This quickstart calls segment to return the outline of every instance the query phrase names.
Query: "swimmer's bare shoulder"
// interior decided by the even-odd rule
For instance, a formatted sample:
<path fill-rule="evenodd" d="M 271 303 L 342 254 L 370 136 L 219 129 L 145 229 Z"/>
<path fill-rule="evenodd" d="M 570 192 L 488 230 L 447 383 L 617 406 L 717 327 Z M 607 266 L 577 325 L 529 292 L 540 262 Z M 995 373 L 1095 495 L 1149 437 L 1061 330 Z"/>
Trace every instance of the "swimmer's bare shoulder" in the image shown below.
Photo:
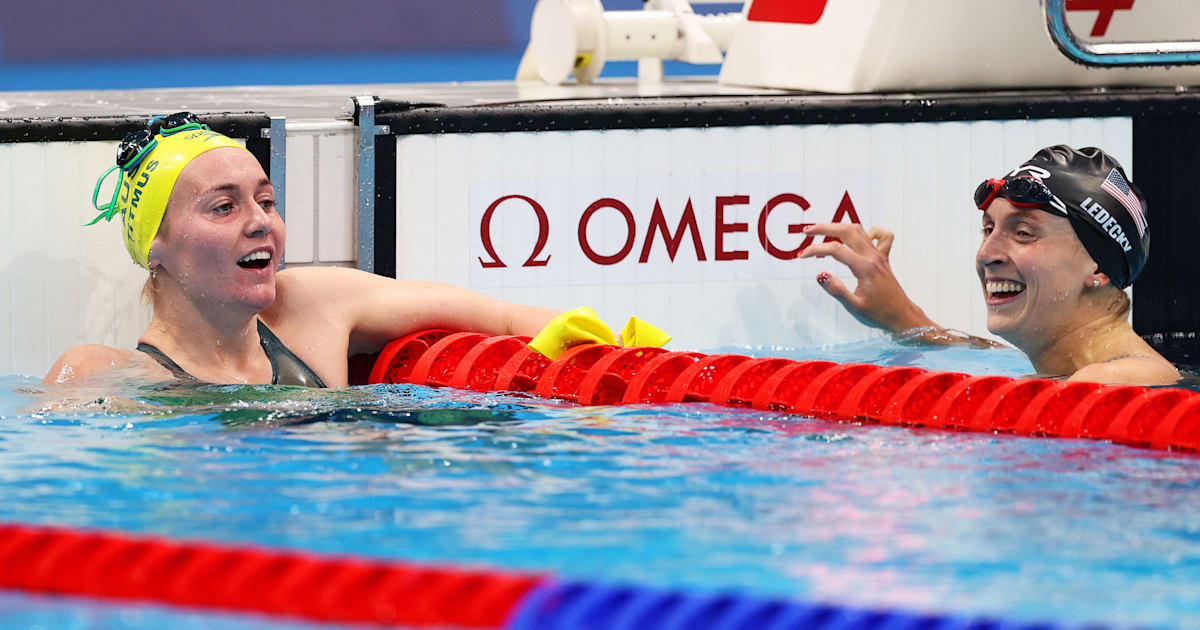
<path fill-rule="evenodd" d="M 335 311 L 346 307 L 339 298 L 348 297 L 362 291 L 362 285 L 383 277 L 350 268 L 326 266 L 314 266 L 312 267 L 292 267 L 279 271 L 276 276 L 276 301 L 263 313 L 284 312 L 291 314 Z"/>
<path fill-rule="evenodd" d="M 1072 375 L 1068 380 L 1109 384 L 1154 386 L 1159 385 L 1169 385 L 1177 382 L 1180 377 L 1178 370 L 1166 360 L 1158 357 L 1140 355 L 1121 358 L 1105 362 L 1087 365 Z"/>
<path fill-rule="evenodd" d="M 71 385 L 103 373 L 123 368 L 139 368 L 145 370 L 147 378 L 153 380 L 168 380 L 172 378 L 172 374 L 143 352 L 122 350 L 99 344 L 76 345 L 64 352 L 50 369 L 41 383 L 51 385 Z"/>
<path fill-rule="evenodd" d="M 380 291 L 379 284 L 386 285 L 397 281 L 349 268 L 316 266 L 287 268 L 276 275 L 276 299 L 260 316 L 277 332 L 290 335 L 294 338 L 310 338 L 315 335 L 327 339 L 348 337 L 352 327 L 350 313 Z"/>
<path fill-rule="evenodd" d="M 268 325 L 276 323 L 294 333 L 308 330 L 326 337 L 338 336 L 348 340 L 351 353 L 377 349 L 389 340 L 417 330 L 432 328 L 475 331 L 499 335 L 515 334 L 533 336 L 559 312 L 551 309 L 506 302 L 460 287 L 444 283 L 398 280 L 354 269 L 334 267 L 305 267 L 282 270 L 276 277 L 276 302 L 264 312 Z"/>

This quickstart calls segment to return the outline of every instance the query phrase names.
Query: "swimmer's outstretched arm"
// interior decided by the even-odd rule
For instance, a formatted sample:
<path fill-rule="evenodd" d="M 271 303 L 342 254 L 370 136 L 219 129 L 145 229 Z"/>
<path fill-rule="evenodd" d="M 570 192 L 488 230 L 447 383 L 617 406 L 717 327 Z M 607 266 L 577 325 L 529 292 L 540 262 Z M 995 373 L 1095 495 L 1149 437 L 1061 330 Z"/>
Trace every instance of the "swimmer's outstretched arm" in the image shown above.
<path fill-rule="evenodd" d="M 816 279 L 823 289 L 837 300 L 863 324 L 888 331 L 903 341 L 934 344 L 965 343 L 992 347 L 999 345 L 982 338 L 958 334 L 936 324 L 906 294 L 891 269 L 889 257 L 894 235 L 883 228 L 873 227 L 866 233 L 859 224 L 825 223 L 807 227 L 804 232 L 811 236 L 823 236 L 837 238 L 842 242 L 826 242 L 810 245 L 798 257 L 807 258 L 829 256 L 848 267 L 857 280 L 857 288 L 851 292 L 839 278 L 823 270 Z"/>
<path fill-rule="evenodd" d="M 347 268 L 313 267 L 284 270 L 278 274 L 277 300 L 285 302 L 277 305 L 296 314 L 311 313 L 311 304 L 320 304 L 338 320 L 334 326 L 347 328 L 352 352 L 377 349 L 389 340 L 423 329 L 436 328 L 500 335 L 535 335 L 559 312 L 551 309 L 517 304 L 496 299 L 459 287 L 442 283 L 402 281 Z"/>

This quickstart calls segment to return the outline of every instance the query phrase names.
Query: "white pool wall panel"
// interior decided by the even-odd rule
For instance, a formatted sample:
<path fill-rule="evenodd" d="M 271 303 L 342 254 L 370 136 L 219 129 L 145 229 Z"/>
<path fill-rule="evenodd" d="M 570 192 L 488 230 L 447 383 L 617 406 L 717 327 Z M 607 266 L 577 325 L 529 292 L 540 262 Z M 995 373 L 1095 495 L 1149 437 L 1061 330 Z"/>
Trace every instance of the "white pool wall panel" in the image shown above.
<path fill-rule="evenodd" d="M 399 136 L 397 143 L 397 277 L 440 281 L 466 286 L 499 298 L 562 309 L 589 304 L 616 327 L 632 314 L 660 324 L 675 336 L 675 348 L 710 348 L 734 344 L 804 346 L 854 341 L 880 334 L 858 323 L 814 281 L 819 271 L 831 271 L 853 288 L 853 274 L 833 260 L 781 260 L 767 256 L 756 240 L 756 220 L 765 201 L 783 192 L 801 195 L 812 205 L 807 212 L 782 204 L 769 216 L 768 232 L 779 248 L 792 249 L 800 238 L 786 233 L 786 223 L 830 221 L 843 195 L 848 193 L 865 227 L 879 225 L 896 232 L 891 265 L 910 296 L 936 323 L 986 336 L 986 316 L 974 265 L 981 218 L 970 199 L 979 180 L 1003 175 L 1046 145 L 1101 146 L 1128 166 L 1132 160 L 1132 123 L 1129 117 L 1033 120 L 456 134 Z M 576 235 L 583 210 L 601 197 L 622 200 L 636 220 L 634 247 L 624 260 L 599 266 L 583 254 Z M 699 261 L 688 233 L 671 262 L 657 234 L 647 263 L 637 262 L 656 198 L 661 203 L 668 227 L 673 231 L 690 197 L 707 260 Z M 532 198 L 545 209 L 550 225 L 542 267 L 521 267 L 533 248 L 538 233 L 535 215 L 524 202 L 508 201 L 496 208 L 490 223 L 492 241 L 506 268 L 485 268 L 480 224 L 486 208 L 499 198 L 517 193 Z M 749 195 L 750 205 L 737 206 L 734 221 L 749 223 L 747 231 L 727 233 L 725 250 L 747 251 L 748 260 L 714 260 L 715 196 Z M 594 213 L 587 230 L 589 245 L 600 255 L 621 251 L 627 237 L 626 223 L 615 209 Z"/>
<path fill-rule="evenodd" d="M 3 270 L 0 280 L 0 319 L 6 341 L 0 353 L 0 373 L 20 373 L 41 377 L 62 352 L 74 345 L 90 342 L 130 348 L 149 322 L 150 311 L 138 298 L 148 273 L 130 260 L 119 234 L 119 223 L 82 227 L 97 214 L 90 202 L 96 177 L 112 162 L 116 142 L 50 142 L 0 144 L 0 260 Z M 104 189 L 111 196 L 113 178 Z"/>
<path fill-rule="evenodd" d="M 284 259 L 286 264 L 310 264 L 316 261 L 316 238 L 315 221 L 318 192 L 315 187 L 314 171 L 316 162 L 315 137 L 310 134 L 289 134 L 286 141 L 287 160 L 286 167 L 287 186 L 285 204 L 286 223 L 288 232 Z"/>
<path fill-rule="evenodd" d="M 356 213 L 355 135 L 350 125 L 333 125 L 296 124 L 297 129 L 288 128 L 286 143 L 286 170 L 287 184 L 285 212 L 288 232 L 285 259 L 286 264 L 317 264 L 353 266 L 357 255 Z"/>
<path fill-rule="evenodd" d="M 317 156 L 313 163 L 317 185 L 317 261 L 323 263 L 350 263 L 357 258 L 357 245 L 355 229 L 356 216 L 355 139 L 352 133 L 320 134 L 315 137 Z"/>

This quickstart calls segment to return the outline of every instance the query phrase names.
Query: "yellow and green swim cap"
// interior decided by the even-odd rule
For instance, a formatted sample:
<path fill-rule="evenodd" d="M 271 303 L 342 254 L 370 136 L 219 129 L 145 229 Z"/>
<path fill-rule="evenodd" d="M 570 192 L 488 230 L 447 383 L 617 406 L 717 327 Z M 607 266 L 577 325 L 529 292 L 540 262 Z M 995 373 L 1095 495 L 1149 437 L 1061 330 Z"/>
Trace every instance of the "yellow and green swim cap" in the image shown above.
<path fill-rule="evenodd" d="M 110 221 L 117 212 L 121 214 L 123 228 L 122 233 L 126 248 L 136 263 L 147 269 L 151 244 L 159 229 L 175 183 L 187 164 L 201 154 L 216 148 L 231 147 L 246 150 L 242 144 L 201 124 L 190 113 L 183 112 L 164 118 L 157 135 L 146 129 L 126 135 L 118 150 L 117 165 L 107 170 L 97 182 L 92 203 L 102 213 L 87 225 L 94 224 L 102 219 Z M 101 183 L 113 172 L 118 170 L 121 174 L 111 201 L 100 206 L 97 199 Z"/>

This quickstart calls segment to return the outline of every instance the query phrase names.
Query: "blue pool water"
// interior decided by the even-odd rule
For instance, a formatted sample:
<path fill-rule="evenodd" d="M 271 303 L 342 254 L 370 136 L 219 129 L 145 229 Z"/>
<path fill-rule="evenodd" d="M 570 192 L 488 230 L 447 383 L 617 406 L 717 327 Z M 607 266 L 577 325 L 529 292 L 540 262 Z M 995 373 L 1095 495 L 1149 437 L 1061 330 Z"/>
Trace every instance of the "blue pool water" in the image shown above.
<path fill-rule="evenodd" d="M 23 377 L 0 378 L 0 500 L 4 521 L 112 529 L 175 537 L 407 560 L 550 571 L 569 577 L 701 589 L 946 613 L 985 614 L 1014 619 L 1177 628 L 1200 627 L 1200 458 L 1087 441 L 1038 439 L 842 424 L 762 412 L 693 405 L 581 408 L 519 396 L 442 391 L 412 386 L 374 386 L 325 393 L 285 387 L 204 386 L 167 389 L 108 384 L 83 392 L 73 403 Z M 306 628 L 295 621 L 61 599 L 0 591 L 0 626 L 60 628 Z M 1027 374 L 1030 365 L 1015 351 L 955 349 L 919 350 L 878 340 L 845 346 L 800 350 L 740 349 L 797 358 L 823 357 L 1011 375 Z"/>

